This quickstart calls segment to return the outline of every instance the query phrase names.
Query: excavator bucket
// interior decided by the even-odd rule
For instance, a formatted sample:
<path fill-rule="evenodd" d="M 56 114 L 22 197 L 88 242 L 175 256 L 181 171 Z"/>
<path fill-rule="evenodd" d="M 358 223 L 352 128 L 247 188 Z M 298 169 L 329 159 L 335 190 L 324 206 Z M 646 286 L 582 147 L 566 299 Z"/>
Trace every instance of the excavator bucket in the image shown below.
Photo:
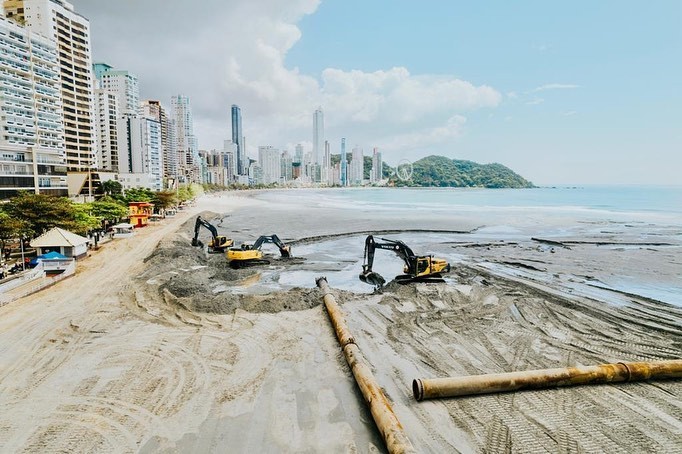
<path fill-rule="evenodd" d="M 382 287 L 386 282 L 384 278 L 378 273 L 371 271 L 367 272 L 364 272 L 359 275 L 359 278 L 361 281 L 374 286 L 378 288 Z"/>
<path fill-rule="evenodd" d="M 203 247 L 203 243 L 199 240 L 195 238 L 193 238 L 191 244 L 192 246 L 197 247 Z"/>

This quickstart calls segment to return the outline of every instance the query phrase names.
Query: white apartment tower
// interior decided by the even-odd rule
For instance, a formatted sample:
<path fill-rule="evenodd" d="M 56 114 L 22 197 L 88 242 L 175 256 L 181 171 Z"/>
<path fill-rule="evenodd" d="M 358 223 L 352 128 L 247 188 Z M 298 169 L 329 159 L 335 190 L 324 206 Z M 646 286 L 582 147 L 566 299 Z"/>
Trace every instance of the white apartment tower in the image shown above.
<path fill-rule="evenodd" d="M 137 115 L 139 112 L 139 89 L 137 77 L 126 70 L 119 70 L 109 69 L 100 73 L 97 78 L 99 83 L 100 88 L 106 89 L 115 94 L 118 100 L 119 112 L 122 115 Z M 96 68 L 100 64 L 95 64 Z"/>
<path fill-rule="evenodd" d="M 161 144 L 163 167 L 163 177 L 175 181 L 178 171 L 177 152 L 174 146 L 174 142 L 172 139 L 172 123 L 166 111 L 158 100 L 144 100 L 141 104 L 142 113 L 144 117 L 152 118 L 159 122 L 161 130 Z"/>
<path fill-rule="evenodd" d="M 370 174 L 370 178 L 371 182 L 380 182 L 383 178 L 383 173 L 382 168 L 383 164 L 382 160 L 382 156 L 377 147 L 376 146 L 373 150 L 372 165 L 372 169 Z"/>
<path fill-rule="evenodd" d="M 20 190 L 67 196 L 66 165 L 60 91 L 60 74 L 57 51 L 54 43 L 46 38 L 29 32 L 22 27 L 0 16 L 0 198 L 10 198 Z"/>
<path fill-rule="evenodd" d="M 329 141 L 325 140 L 324 145 L 324 154 L 322 166 L 321 178 L 321 182 L 329 185 L 333 185 L 332 179 L 331 152 L 330 145 Z"/>
<path fill-rule="evenodd" d="M 324 118 L 322 108 L 318 106 L 313 115 L 313 145 L 312 158 L 311 160 L 314 168 L 323 164 L 324 143 Z M 319 179 L 313 178 L 313 181 L 319 181 Z"/>
<path fill-rule="evenodd" d="M 68 170 L 73 171 L 88 172 L 97 167 L 94 130 L 93 85 L 89 20 L 74 11 L 73 5 L 64 0 L 4 0 L 4 5 L 6 17 L 24 26 L 33 34 L 40 34 L 56 43 L 58 63 L 60 71 L 60 81 L 64 128 L 66 159 Z"/>
<path fill-rule="evenodd" d="M 174 122 L 175 137 L 177 145 L 178 167 L 178 173 L 184 175 L 186 182 L 194 182 L 201 183 L 201 179 L 199 172 L 200 158 L 198 154 L 197 141 L 193 129 L 193 121 L 190 100 L 187 96 L 178 95 L 171 98 L 171 117 Z"/>
<path fill-rule="evenodd" d="M 119 144 L 118 125 L 119 113 L 117 96 L 113 93 L 105 89 L 99 88 L 94 89 L 95 109 L 95 127 L 98 159 L 99 165 L 101 170 L 119 173 Z"/>
<path fill-rule="evenodd" d="M 364 157 L 362 148 L 358 147 L 354 147 L 352 151 L 352 159 L 350 165 L 349 185 L 362 185 L 364 177 Z"/>
<path fill-rule="evenodd" d="M 153 190 L 160 191 L 163 187 L 162 136 L 160 122 L 153 118 L 141 117 L 139 120 L 140 128 L 139 143 L 137 148 L 132 155 L 132 165 L 133 173 L 144 174 L 148 176 L 149 180 L 148 188 Z"/>
<path fill-rule="evenodd" d="M 266 184 L 279 183 L 281 178 L 281 162 L 280 151 L 270 146 L 259 146 L 258 151 L 258 162 L 262 172 L 262 183 Z"/>

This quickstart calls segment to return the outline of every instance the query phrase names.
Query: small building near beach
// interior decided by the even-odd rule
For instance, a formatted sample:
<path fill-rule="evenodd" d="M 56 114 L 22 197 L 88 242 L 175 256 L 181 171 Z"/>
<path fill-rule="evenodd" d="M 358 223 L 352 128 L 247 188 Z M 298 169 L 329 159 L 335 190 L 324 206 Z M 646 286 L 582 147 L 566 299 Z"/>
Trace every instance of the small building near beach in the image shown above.
<path fill-rule="evenodd" d="M 130 223 L 136 228 L 144 227 L 148 225 L 149 220 L 152 215 L 154 204 L 147 202 L 130 202 L 129 204 L 130 216 L 129 214 Z"/>
<path fill-rule="evenodd" d="M 129 223 L 120 223 L 112 226 L 113 232 L 113 238 L 126 238 L 134 236 L 134 226 Z"/>
<path fill-rule="evenodd" d="M 35 239 L 31 241 L 30 245 L 38 250 L 38 254 L 41 255 L 51 252 L 57 252 L 63 256 L 78 259 L 86 256 L 87 254 L 89 239 L 57 227 L 55 227 L 44 233 Z"/>

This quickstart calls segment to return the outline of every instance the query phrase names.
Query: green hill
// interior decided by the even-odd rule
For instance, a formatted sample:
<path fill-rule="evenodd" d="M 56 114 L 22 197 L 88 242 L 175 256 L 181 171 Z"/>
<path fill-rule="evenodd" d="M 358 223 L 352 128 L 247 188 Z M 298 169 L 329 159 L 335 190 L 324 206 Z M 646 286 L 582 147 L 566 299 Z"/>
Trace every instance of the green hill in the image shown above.
<path fill-rule="evenodd" d="M 442 156 L 429 156 L 412 163 L 412 177 L 405 181 L 395 177 L 390 178 L 396 186 L 450 187 L 474 187 L 497 188 L 531 188 L 535 186 L 531 183 L 505 166 L 497 163 L 487 164 L 479 164 L 471 161 L 450 159 Z"/>

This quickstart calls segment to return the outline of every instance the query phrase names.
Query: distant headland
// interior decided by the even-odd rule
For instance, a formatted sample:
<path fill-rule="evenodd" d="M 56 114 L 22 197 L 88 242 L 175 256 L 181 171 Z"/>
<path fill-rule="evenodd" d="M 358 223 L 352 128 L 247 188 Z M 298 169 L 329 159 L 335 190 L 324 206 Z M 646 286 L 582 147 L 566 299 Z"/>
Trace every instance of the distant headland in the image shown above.
<path fill-rule="evenodd" d="M 480 164 L 472 161 L 452 159 L 442 156 L 431 155 L 415 162 L 405 168 L 389 169 L 388 173 L 389 179 L 389 184 L 396 186 L 419 187 L 473 187 L 496 188 L 531 188 L 535 187 L 532 183 L 500 163 Z M 383 173 L 387 173 L 385 168 Z"/>

